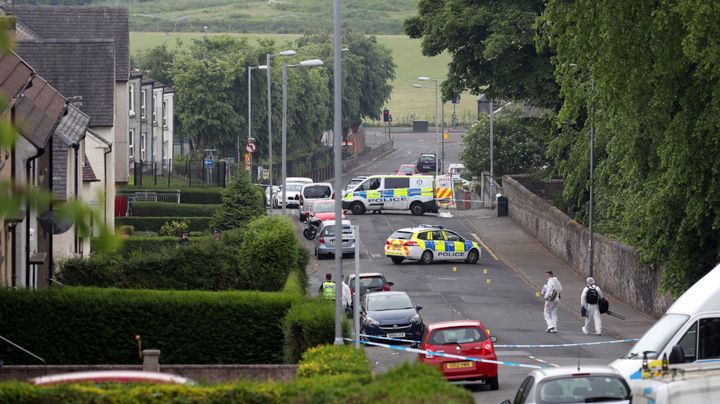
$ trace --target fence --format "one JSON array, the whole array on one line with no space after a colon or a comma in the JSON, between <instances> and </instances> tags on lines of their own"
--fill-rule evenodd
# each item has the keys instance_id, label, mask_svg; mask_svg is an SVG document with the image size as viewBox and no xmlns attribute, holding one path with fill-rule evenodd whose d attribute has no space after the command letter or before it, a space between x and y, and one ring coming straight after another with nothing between
<instances>
[{"instance_id":1,"label":"fence","mask_svg":"<svg viewBox=\"0 0 720 404\"><path fill-rule=\"evenodd\" d=\"M226 183L228 166L225 162L221 161L208 164L201 160L187 160L184 162L136 162L132 164L132 177L134 186L159 187L202 186L225 187Z\"/></svg>"}]
</instances>

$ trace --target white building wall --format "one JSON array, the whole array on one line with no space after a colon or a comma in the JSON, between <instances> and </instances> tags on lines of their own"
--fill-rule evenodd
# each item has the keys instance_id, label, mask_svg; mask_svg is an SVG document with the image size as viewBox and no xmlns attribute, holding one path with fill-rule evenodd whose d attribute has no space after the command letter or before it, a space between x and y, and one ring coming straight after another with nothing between
<instances>
[{"instance_id":1,"label":"white building wall","mask_svg":"<svg viewBox=\"0 0 720 404\"><path fill-rule=\"evenodd\" d=\"M113 151L115 163L113 172L115 180L120 183L127 183L129 178L128 141L129 126L128 123L128 110L129 106L128 99L129 95L127 82L116 82L115 87L115 113L114 125L116 137L108 139L114 143Z\"/></svg>"},{"instance_id":2,"label":"white building wall","mask_svg":"<svg viewBox=\"0 0 720 404\"><path fill-rule=\"evenodd\" d=\"M163 161L166 162L166 167L171 168L173 155L174 133L174 93L163 93L163 99L165 106L162 134L163 133L164 152Z\"/></svg>"},{"instance_id":3,"label":"white building wall","mask_svg":"<svg viewBox=\"0 0 720 404\"><path fill-rule=\"evenodd\" d=\"M112 229L114 229L114 212L115 206L116 184L115 168L116 166L116 152L119 147L113 142L112 151L107 156L107 185L103 184L103 190L105 194L105 212L106 224ZM93 131L103 138L112 142L118 132L118 128L93 128ZM99 159L97 165L93 162L93 167L98 178L102 177L102 157L98 157L98 152L101 156L104 150L96 149L93 155L95 159ZM124 148L120 147L125 153L123 159L127 165L127 142ZM127 125L122 132L127 140ZM86 140L91 137L93 136L87 136ZM87 158L91 158L89 153Z\"/></svg>"},{"instance_id":4,"label":"white building wall","mask_svg":"<svg viewBox=\"0 0 720 404\"><path fill-rule=\"evenodd\" d=\"M29 216L29 224L26 216L16 227L15 231L16 243L16 286L20 288L33 287L37 284L35 279L31 279L28 284L27 277L26 234L27 227L31 230L30 245L30 252L31 254L37 251L37 231L38 227L37 218L38 213L35 209L31 209ZM31 180L34 184L35 170L32 171L29 179L26 172L26 163L29 158L36 155L38 151L33 145L22 136L18 136L15 145L15 160L14 162L16 171L15 184L22 185L32 186ZM21 206L24 211L26 206Z\"/></svg>"},{"instance_id":5,"label":"white building wall","mask_svg":"<svg viewBox=\"0 0 720 404\"><path fill-rule=\"evenodd\" d=\"M78 187L79 195L75 195L75 185L78 180L82 171L82 159L78 160L78 168L76 172L75 156L76 154L75 148L69 146L65 164L67 168L66 175L66 185L65 200L68 201L78 197L82 199L81 187ZM65 258L75 256L75 233L76 229L74 225L64 233L53 235L53 257L55 261ZM82 156L83 142L81 141L78 155Z\"/></svg>"}]
</instances>

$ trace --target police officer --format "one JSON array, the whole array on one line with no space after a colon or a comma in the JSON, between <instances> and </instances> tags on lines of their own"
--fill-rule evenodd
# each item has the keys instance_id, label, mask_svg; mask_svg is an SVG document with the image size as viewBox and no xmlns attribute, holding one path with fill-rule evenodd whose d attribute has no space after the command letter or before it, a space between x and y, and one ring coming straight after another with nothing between
<instances>
[{"instance_id":1,"label":"police officer","mask_svg":"<svg viewBox=\"0 0 720 404\"><path fill-rule=\"evenodd\" d=\"M332 277L330 273L325 274L325 281L320 285L319 291L323 299L331 300L335 300L335 290L336 284L332 281Z\"/></svg>"},{"instance_id":2,"label":"police officer","mask_svg":"<svg viewBox=\"0 0 720 404\"><path fill-rule=\"evenodd\" d=\"M581 294L581 306L585 308L587 314L584 325L581 330L585 334L589 334L588 327L590 323L594 318L594 324L596 335L602 335L602 325L601 314L598 308L599 299L603 297L601 289L595 284L595 279L589 276L586 280L586 285Z\"/></svg>"}]
</instances>

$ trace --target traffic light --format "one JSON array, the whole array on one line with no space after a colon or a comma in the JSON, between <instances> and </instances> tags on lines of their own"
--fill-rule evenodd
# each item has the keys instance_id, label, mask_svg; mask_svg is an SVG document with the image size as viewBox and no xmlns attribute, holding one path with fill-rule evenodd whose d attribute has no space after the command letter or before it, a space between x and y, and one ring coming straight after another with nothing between
<instances>
[{"instance_id":1,"label":"traffic light","mask_svg":"<svg viewBox=\"0 0 720 404\"><path fill-rule=\"evenodd\" d=\"M389 122L390 120L390 111L388 109L384 109L383 114L383 121L385 122Z\"/></svg>"}]
</instances>

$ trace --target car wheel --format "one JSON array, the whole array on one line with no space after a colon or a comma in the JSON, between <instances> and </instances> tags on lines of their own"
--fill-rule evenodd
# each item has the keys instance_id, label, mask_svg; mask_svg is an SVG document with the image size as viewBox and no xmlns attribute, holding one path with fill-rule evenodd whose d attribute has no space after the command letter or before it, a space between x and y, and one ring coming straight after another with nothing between
<instances>
[{"instance_id":1,"label":"car wheel","mask_svg":"<svg viewBox=\"0 0 720 404\"><path fill-rule=\"evenodd\" d=\"M499 384L498 377L493 377L495 378L491 378L487 379L486 383L490 386L490 390L498 390L499 388Z\"/></svg>"},{"instance_id":2,"label":"car wheel","mask_svg":"<svg viewBox=\"0 0 720 404\"><path fill-rule=\"evenodd\" d=\"M428 264L432 263L433 259L433 252L429 250L427 250L422 253L420 260L422 264Z\"/></svg>"},{"instance_id":3,"label":"car wheel","mask_svg":"<svg viewBox=\"0 0 720 404\"><path fill-rule=\"evenodd\" d=\"M413 202L415 203L411 204L410 209L412 214L417 216L422 215L425 213L425 209L423 204L419 202Z\"/></svg>"},{"instance_id":4,"label":"car wheel","mask_svg":"<svg viewBox=\"0 0 720 404\"><path fill-rule=\"evenodd\" d=\"M479 258L479 254L477 250L475 249L471 249L473 250L470 250L466 259L467 264L475 264L478 262Z\"/></svg>"},{"instance_id":5,"label":"car wheel","mask_svg":"<svg viewBox=\"0 0 720 404\"><path fill-rule=\"evenodd\" d=\"M363 215L365 212L365 206L360 202L356 202L351 205L351 211L353 215Z\"/></svg>"},{"instance_id":6,"label":"car wheel","mask_svg":"<svg viewBox=\"0 0 720 404\"><path fill-rule=\"evenodd\" d=\"M390 257L392 262L395 264L400 264L404 261L404 257L401 257L394 256Z\"/></svg>"}]
</instances>

